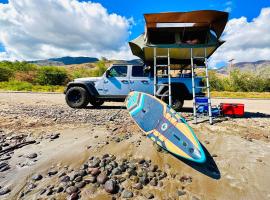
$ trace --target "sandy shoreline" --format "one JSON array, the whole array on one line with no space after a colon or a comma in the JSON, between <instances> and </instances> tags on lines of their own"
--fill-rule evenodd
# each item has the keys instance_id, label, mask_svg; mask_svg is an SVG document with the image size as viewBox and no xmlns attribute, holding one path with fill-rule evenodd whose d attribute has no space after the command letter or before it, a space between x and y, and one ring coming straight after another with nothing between
<instances>
[{"instance_id":1,"label":"sandy shoreline","mask_svg":"<svg viewBox=\"0 0 270 200\"><path fill-rule=\"evenodd\" d=\"M64 199L68 196L66 192L57 192L61 172L67 167L67 172L79 170L83 164L88 163L91 156L101 157L105 154L115 155L117 163L122 159L128 159L128 162L134 162L138 168L142 166L135 161L139 159L151 160L152 165L157 165L159 169L168 175L161 180L157 177L158 184L162 181L162 185L153 186L148 184L139 190L133 188L134 182L134 177L130 177L119 185L124 189L113 195L106 193L102 185L86 184L80 191L81 199L112 199L112 197L119 199L123 198L124 191L128 190L133 193L133 199L146 199L146 193L152 193L155 199L269 199L270 173L270 135L269 100L246 100L248 114L245 118L223 119L212 127L207 123L192 126L201 142L212 156L220 174L219 180L212 163L206 166L193 166L180 160L169 154L158 150L131 121L125 109L118 112L122 104L114 103L108 103L103 109L97 110L93 109L73 110L66 106L62 94L53 94L0 93L0 127L3 140L0 144L13 143L7 138L24 134L26 140L35 139L38 144L32 144L16 150L9 154L11 158L1 162L7 162L11 168L0 173L0 187L10 187L10 192L0 197L4 199L27 199L32 198L53 199ZM45 188L49 189L48 185L54 186L50 195L46 192L40 196L40 191ZM32 176L38 173L44 177L39 181L33 181ZM47 136L53 133L60 133L59 138L53 139ZM33 159L26 158L30 153L36 153L37 157ZM53 169L58 173L51 176L47 175ZM109 118L119 112L114 119ZM37 185L31 189L31 184ZM190 116L188 112L183 115ZM221 100L213 100L217 103ZM227 100L231 102L236 100Z\"/></svg>"}]
</instances>

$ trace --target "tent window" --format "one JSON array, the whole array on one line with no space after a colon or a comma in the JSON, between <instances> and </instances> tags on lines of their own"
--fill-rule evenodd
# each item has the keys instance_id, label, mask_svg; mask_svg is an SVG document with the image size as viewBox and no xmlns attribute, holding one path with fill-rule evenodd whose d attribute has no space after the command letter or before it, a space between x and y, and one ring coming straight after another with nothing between
<instances>
[{"instance_id":1,"label":"tent window","mask_svg":"<svg viewBox=\"0 0 270 200\"><path fill-rule=\"evenodd\" d=\"M194 28L162 28L149 30L148 35L148 42L151 44L200 44L204 44L208 42L210 32L208 28L202 27L204 28L200 28L196 27L196 29Z\"/></svg>"},{"instance_id":2,"label":"tent window","mask_svg":"<svg viewBox=\"0 0 270 200\"><path fill-rule=\"evenodd\" d=\"M174 44L175 42L175 33L173 32L162 30L157 31L151 30L153 31L149 31L148 35L148 39L149 43L154 44Z\"/></svg>"},{"instance_id":3,"label":"tent window","mask_svg":"<svg viewBox=\"0 0 270 200\"><path fill-rule=\"evenodd\" d=\"M181 43L194 44L203 44L207 43L208 37L208 31L204 30L186 30L182 36L181 41L183 42Z\"/></svg>"}]
</instances>

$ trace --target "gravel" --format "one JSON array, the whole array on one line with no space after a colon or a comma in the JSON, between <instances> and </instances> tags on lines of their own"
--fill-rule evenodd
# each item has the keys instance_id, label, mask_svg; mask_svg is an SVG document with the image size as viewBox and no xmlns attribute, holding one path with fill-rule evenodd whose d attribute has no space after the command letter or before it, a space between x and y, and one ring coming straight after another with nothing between
<instances>
[{"instance_id":1,"label":"gravel","mask_svg":"<svg viewBox=\"0 0 270 200\"><path fill-rule=\"evenodd\" d=\"M133 192L132 192L128 190L124 190L122 193L122 198L132 198L133 196Z\"/></svg>"}]
</instances>

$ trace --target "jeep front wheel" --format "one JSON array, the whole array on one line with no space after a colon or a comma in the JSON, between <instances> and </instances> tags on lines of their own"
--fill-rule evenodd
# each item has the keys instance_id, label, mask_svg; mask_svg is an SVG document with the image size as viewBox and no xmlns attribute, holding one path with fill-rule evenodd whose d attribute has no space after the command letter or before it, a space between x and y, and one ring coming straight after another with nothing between
<instances>
[{"instance_id":1,"label":"jeep front wheel","mask_svg":"<svg viewBox=\"0 0 270 200\"><path fill-rule=\"evenodd\" d=\"M65 100L66 98L66 103L72 108L85 108L89 103L89 97L88 93L84 88L80 87L71 87L66 93Z\"/></svg>"},{"instance_id":2,"label":"jeep front wheel","mask_svg":"<svg viewBox=\"0 0 270 200\"><path fill-rule=\"evenodd\" d=\"M183 107L184 103L184 99L180 98L181 97L176 97L172 96L172 103L171 107L176 111L180 111ZM163 101L168 104L169 104L169 91L165 91L167 92L163 93L164 96L160 99Z\"/></svg>"}]
</instances>

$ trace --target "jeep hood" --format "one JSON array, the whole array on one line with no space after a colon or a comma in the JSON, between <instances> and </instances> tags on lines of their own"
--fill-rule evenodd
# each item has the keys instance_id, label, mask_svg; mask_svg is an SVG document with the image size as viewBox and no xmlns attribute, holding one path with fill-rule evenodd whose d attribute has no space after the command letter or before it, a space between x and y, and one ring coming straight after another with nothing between
<instances>
[{"instance_id":1,"label":"jeep hood","mask_svg":"<svg viewBox=\"0 0 270 200\"><path fill-rule=\"evenodd\" d=\"M80 78L74 79L74 82L95 82L101 79L103 77L87 77L85 78Z\"/></svg>"}]
</instances>

